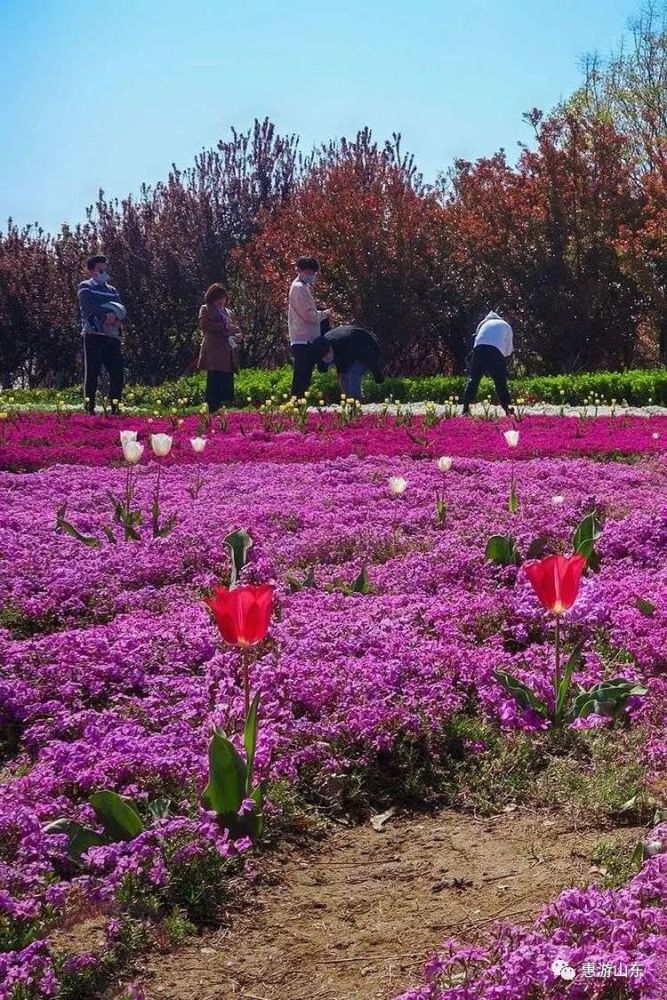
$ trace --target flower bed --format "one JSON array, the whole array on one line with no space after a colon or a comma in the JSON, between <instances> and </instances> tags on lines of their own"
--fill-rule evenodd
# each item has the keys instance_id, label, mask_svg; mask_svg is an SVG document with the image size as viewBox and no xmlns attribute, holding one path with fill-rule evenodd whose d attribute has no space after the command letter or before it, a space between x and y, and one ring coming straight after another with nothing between
<instances>
[{"instance_id":1,"label":"flower bed","mask_svg":"<svg viewBox=\"0 0 667 1000\"><path fill-rule=\"evenodd\" d=\"M233 732L244 712L236 652L222 647L201 598L230 573L225 535L243 526L255 541L244 580L275 583L277 607L270 633L251 670L252 686L263 694L256 764L260 777L291 782L307 798L336 800L382 769L402 775L401 746L417 746L426 758L447 763L447 727L456 714L472 712L503 731L540 732L546 723L508 694L493 676L499 667L518 676L548 702L552 661L551 626L521 568L484 561L490 535L511 532L524 555L537 535L549 551L569 551L573 528L594 505L605 517L599 573L589 573L565 627L583 643L584 661L574 680L587 686L608 675L622 649L624 676L648 682L649 694L628 705L633 724L645 728L643 759L656 775L664 773L665 654L667 634L667 473L653 421L587 424L588 447L645 453L635 464L605 463L572 457L530 459L550 441L552 454L577 452L575 421L523 421L514 472L519 511L509 513L510 463L455 456L450 472L410 455L413 444L402 429L370 428L368 422L322 433L254 437L234 426L207 446L198 490L187 428L178 431L178 448L163 466L160 506L177 520L171 534L153 538L147 526L156 473L154 463L138 465L135 505L147 514L139 542L108 541L102 528L115 530L109 496L123 491L116 422L51 419L50 434L64 428L47 457L37 443L24 448L36 467L75 453L83 429L95 435L90 467L60 465L30 474L1 472L0 575L0 912L2 1000L24 976L26 996L52 993L56 979L69 973L34 941L73 913L100 907L110 918L110 949L128 918L147 906L167 914L188 904L193 920L212 919L204 904L238 865L249 844L230 840L200 803L207 774L206 746L214 725ZM509 948L497 937L471 968L472 992L446 992L429 984L413 996L533 996L492 991L517 962L528 983L542 984L545 958L560 947L567 958L576 915L599 904L594 890L577 896ZM96 823L88 798L101 788L132 798L147 824L134 839L92 848L75 867L66 854L66 838L43 830L58 817ZM433 452L510 455L497 423L448 421L428 432ZM632 898L634 927L654 930L656 955L667 941L664 925L651 916L655 898L665 902L662 858L646 864ZM601 954L644 958L637 933L620 938L626 896L608 891L608 915L598 923ZM67 517L97 548L55 530L56 512L67 501ZM169 800L168 815L149 824L149 802ZM407 479L406 492L393 498L387 486L390 475ZM370 592L349 592L364 567ZM244 461L243 449L256 444L264 460ZM25 432L23 420L10 427L10 435ZM438 517L436 490L446 510Z\"/></svg>"},{"instance_id":2,"label":"flower bed","mask_svg":"<svg viewBox=\"0 0 667 1000\"><path fill-rule=\"evenodd\" d=\"M510 421L456 418L443 419L432 427L425 426L423 418L414 417L397 427L395 417L379 415L361 417L345 427L334 413L309 414L305 433L294 427L279 433L268 432L259 413L232 413L227 419L227 430L220 430L220 421L215 421L201 460L205 462L314 462L355 456L359 458L448 455L494 459L507 457L507 447L500 431L510 426ZM117 440L120 429L136 429L140 441L147 441L149 434L171 430L166 418L124 417L120 419L74 415L29 413L0 423L0 470L31 471L61 463L101 466L123 463ZM619 415L612 417L561 418L528 416L520 424L521 432L515 458L600 455L612 456L662 452L667 441L667 416L637 417ZM176 429L169 464L191 463L194 457L189 441L199 430L199 418L186 417Z\"/></svg>"}]
</instances>

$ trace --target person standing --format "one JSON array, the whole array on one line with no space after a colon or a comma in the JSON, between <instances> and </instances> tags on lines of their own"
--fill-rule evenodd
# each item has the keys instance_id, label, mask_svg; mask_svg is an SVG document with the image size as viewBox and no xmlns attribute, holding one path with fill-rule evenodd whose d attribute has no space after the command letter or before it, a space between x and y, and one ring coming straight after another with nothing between
<instances>
[{"instance_id":1,"label":"person standing","mask_svg":"<svg viewBox=\"0 0 667 1000\"><path fill-rule=\"evenodd\" d=\"M333 362L336 366L342 393L361 402L362 398L361 382L367 371L371 372L376 383L381 384L384 380L383 361L379 342L375 335L365 328L353 325L342 325L332 329L324 334L320 341L316 342L321 359L325 367Z\"/></svg>"},{"instance_id":2,"label":"person standing","mask_svg":"<svg viewBox=\"0 0 667 1000\"><path fill-rule=\"evenodd\" d=\"M238 368L236 350L240 333L240 328L236 319L229 307L229 293L223 285L214 282L207 290L204 296L204 303L199 310L199 325L203 334L203 338L198 361L198 369L207 371L206 393L205 397L209 413L216 413L224 403L234 403L234 373Z\"/></svg>"},{"instance_id":3,"label":"person standing","mask_svg":"<svg viewBox=\"0 0 667 1000\"><path fill-rule=\"evenodd\" d=\"M101 253L87 259L88 278L79 284L77 294L81 314L84 349L84 395L86 412L94 414L96 396L100 371L104 367L108 374L112 413L118 413L123 386L123 360L121 346L122 323L126 317L126 311L120 300L118 291L110 282L107 257Z\"/></svg>"},{"instance_id":4,"label":"person standing","mask_svg":"<svg viewBox=\"0 0 667 1000\"><path fill-rule=\"evenodd\" d=\"M495 312L491 310L478 326L475 335L470 374L470 378L466 387L462 402L464 416L469 414L471 404L474 400L482 377L487 374L492 378L499 400L506 414L512 415L507 373L507 359L513 352L513 328Z\"/></svg>"},{"instance_id":5,"label":"person standing","mask_svg":"<svg viewBox=\"0 0 667 1000\"><path fill-rule=\"evenodd\" d=\"M302 256L297 261L297 276L291 285L288 298L288 326L290 345L293 361L293 375L291 396L301 399L310 386L313 370L319 356L313 346L321 334L321 323L329 317L329 309L318 310L312 289L319 271L319 262L313 257Z\"/></svg>"}]
</instances>

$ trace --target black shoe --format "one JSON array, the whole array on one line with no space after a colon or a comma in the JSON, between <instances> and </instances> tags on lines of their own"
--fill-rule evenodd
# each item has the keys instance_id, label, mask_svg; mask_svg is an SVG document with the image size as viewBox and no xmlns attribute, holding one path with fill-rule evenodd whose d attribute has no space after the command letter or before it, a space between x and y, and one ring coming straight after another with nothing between
<instances>
[{"instance_id":1,"label":"black shoe","mask_svg":"<svg viewBox=\"0 0 667 1000\"><path fill-rule=\"evenodd\" d=\"M509 418L509 416L513 417L517 415L513 407L509 407L506 411L506 414Z\"/></svg>"},{"instance_id":2,"label":"black shoe","mask_svg":"<svg viewBox=\"0 0 667 1000\"><path fill-rule=\"evenodd\" d=\"M467 406L462 409L462 416L470 416L470 410Z\"/></svg>"}]
</instances>

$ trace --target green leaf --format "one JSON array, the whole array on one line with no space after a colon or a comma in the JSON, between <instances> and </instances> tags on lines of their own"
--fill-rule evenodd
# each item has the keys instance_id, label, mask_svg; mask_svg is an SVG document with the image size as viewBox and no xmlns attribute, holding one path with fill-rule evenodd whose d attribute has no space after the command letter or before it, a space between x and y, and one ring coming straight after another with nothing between
<instances>
[{"instance_id":1,"label":"green leaf","mask_svg":"<svg viewBox=\"0 0 667 1000\"><path fill-rule=\"evenodd\" d=\"M636 845L631 856L630 861L633 866L640 867L646 858L645 846L643 842L639 841Z\"/></svg>"},{"instance_id":2,"label":"green leaf","mask_svg":"<svg viewBox=\"0 0 667 1000\"><path fill-rule=\"evenodd\" d=\"M573 535L572 545L574 552L582 555L587 561L588 566L595 571L599 568L599 558L595 550L595 545L602 533L602 523L594 510L584 518L577 527Z\"/></svg>"},{"instance_id":3,"label":"green leaf","mask_svg":"<svg viewBox=\"0 0 667 1000\"><path fill-rule=\"evenodd\" d=\"M66 504L63 504L56 513L56 531L65 534L74 538L91 548L100 548L100 541L94 537L84 535L72 524L65 519L66 509Z\"/></svg>"},{"instance_id":4,"label":"green leaf","mask_svg":"<svg viewBox=\"0 0 667 1000\"><path fill-rule=\"evenodd\" d=\"M209 764L209 781L202 794L203 803L219 816L226 813L237 814L243 800L246 796L247 778L247 767L233 745L227 738L216 732L211 739L208 752Z\"/></svg>"},{"instance_id":5,"label":"green leaf","mask_svg":"<svg viewBox=\"0 0 667 1000\"><path fill-rule=\"evenodd\" d=\"M166 798L158 798L149 802L147 808L148 812L153 822L168 817L172 803L170 799Z\"/></svg>"},{"instance_id":6,"label":"green leaf","mask_svg":"<svg viewBox=\"0 0 667 1000\"><path fill-rule=\"evenodd\" d=\"M488 540L485 552L485 559L503 566L515 565L519 565L521 561L515 540L512 536L494 535Z\"/></svg>"},{"instance_id":7,"label":"green leaf","mask_svg":"<svg viewBox=\"0 0 667 1000\"><path fill-rule=\"evenodd\" d=\"M314 566L310 565L302 582L293 577L287 577L287 582L292 592L297 592L303 589L312 589L316 587L316 582L315 577Z\"/></svg>"},{"instance_id":8,"label":"green leaf","mask_svg":"<svg viewBox=\"0 0 667 1000\"><path fill-rule=\"evenodd\" d=\"M637 597L635 603L636 606L643 616L650 617L656 612L656 606L650 600Z\"/></svg>"},{"instance_id":9,"label":"green leaf","mask_svg":"<svg viewBox=\"0 0 667 1000\"><path fill-rule=\"evenodd\" d=\"M117 544L116 538L111 528L107 525L103 525L102 529L108 541L112 544Z\"/></svg>"},{"instance_id":10,"label":"green leaf","mask_svg":"<svg viewBox=\"0 0 667 1000\"><path fill-rule=\"evenodd\" d=\"M167 519L164 524L162 528L158 528L157 537L167 537L171 532L175 526L177 519L176 515L172 513Z\"/></svg>"},{"instance_id":11,"label":"green leaf","mask_svg":"<svg viewBox=\"0 0 667 1000\"><path fill-rule=\"evenodd\" d=\"M614 714L621 711L629 698L634 696L641 697L646 695L648 691L646 686L620 678L606 681L594 686L589 690L580 693L574 701L571 708L566 717L566 721L572 721L577 718L583 718L593 713L604 715Z\"/></svg>"},{"instance_id":12,"label":"green leaf","mask_svg":"<svg viewBox=\"0 0 667 1000\"><path fill-rule=\"evenodd\" d=\"M246 752L247 764L246 795L252 787L254 764L258 729L258 715L260 700L260 695L258 692L255 696L250 706L244 729L244 744Z\"/></svg>"},{"instance_id":13,"label":"green leaf","mask_svg":"<svg viewBox=\"0 0 667 1000\"><path fill-rule=\"evenodd\" d=\"M248 553L253 544L250 534L244 529L240 529L231 533L223 540L230 550L232 566L230 581L230 587L235 586L240 575L241 571L246 564L248 559Z\"/></svg>"},{"instance_id":14,"label":"green leaf","mask_svg":"<svg viewBox=\"0 0 667 1000\"><path fill-rule=\"evenodd\" d=\"M499 682L517 701L522 707L529 708L546 718L549 718L549 711L547 706L529 687L519 680L503 671L495 671L495 677Z\"/></svg>"},{"instance_id":15,"label":"green leaf","mask_svg":"<svg viewBox=\"0 0 667 1000\"><path fill-rule=\"evenodd\" d=\"M130 840L144 830L144 825L134 805L127 799L110 790L103 790L93 794L89 801L94 810L108 837L113 841L121 841Z\"/></svg>"},{"instance_id":16,"label":"green leaf","mask_svg":"<svg viewBox=\"0 0 667 1000\"><path fill-rule=\"evenodd\" d=\"M576 648L569 657L558 688L555 713L555 721L558 722L563 718L569 697L572 676L575 669L580 669L582 660L580 648Z\"/></svg>"},{"instance_id":17,"label":"green leaf","mask_svg":"<svg viewBox=\"0 0 667 1000\"><path fill-rule=\"evenodd\" d=\"M264 798L266 786L263 781L253 790L249 797L255 802L256 806L252 814L248 815L249 822L248 827L248 834L254 841L262 835L265 826L264 805Z\"/></svg>"},{"instance_id":18,"label":"green leaf","mask_svg":"<svg viewBox=\"0 0 667 1000\"><path fill-rule=\"evenodd\" d=\"M351 593L369 594L371 591L371 587L369 581L366 567L364 566L359 574L351 585L350 590Z\"/></svg>"},{"instance_id":19,"label":"green leaf","mask_svg":"<svg viewBox=\"0 0 667 1000\"><path fill-rule=\"evenodd\" d=\"M92 847L104 845L108 842L106 838L90 828L75 821L60 819L44 827L44 834L64 834L69 838L68 852L73 861L79 864L84 853Z\"/></svg>"}]
</instances>

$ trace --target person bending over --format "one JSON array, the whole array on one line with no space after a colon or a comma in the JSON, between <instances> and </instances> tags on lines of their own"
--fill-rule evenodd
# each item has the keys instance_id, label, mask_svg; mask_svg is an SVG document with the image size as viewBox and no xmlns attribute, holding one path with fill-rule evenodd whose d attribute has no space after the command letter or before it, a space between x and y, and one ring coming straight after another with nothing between
<instances>
[{"instance_id":1,"label":"person bending over","mask_svg":"<svg viewBox=\"0 0 667 1000\"><path fill-rule=\"evenodd\" d=\"M507 359L513 352L513 332L511 326L495 312L490 311L476 329L469 380L465 390L462 403L464 416L470 413L470 404L474 401L482 377L487 374L492 378L499 400L506 414L512 414L507 374Z\"/></svg>"},{"instance_id":2,"label":"person bending over","mask_svg":"<svg viewBox=\"0 0 667 1000\"><path fill-rule=\"evenodd\" d=\"M118 412L123 386L123 360L121 348L121 325L126 316L126 311L120 300L118 291L110 282L106 255L98 254L90 257L87 262L88 278L78 285L77 293L81 316L84 353L84 395L86 413L95 414L95 400L100 372L104 366L108 374L112 413Z\"/></svg>"},{"instance_id":3,"label":"person bending over","mask_svg":"<svg viewBox=\"0 0 667 1000\"><path fill-rule=\"evenodd\" d=\"M367 371L371 372L376 383L381 384L384 380L383 361L379 342L373 333L364 328L353 325L342 325L327 331L318 343L320 358L319 370L325 370L330 363L336 364L341 391L344 395L362 401L362 380Z\"/></svg>"},{"instance_id":4,"label":"person bending over","mask_svg":"<svg viewBox=\"0 0 667 1000\"><path fill-rule=\"evenodd\" d=\"M290 287L288 299L288 326L290 345L293 361L293 377L291 391L293 397L302 398L310 385L313 369L318 359L317 351L313 349L313 344L321 335L320 324L329 317L329 311L318 309L312 290L319 271L319 262L313 257L300 257L297 263L297 276Z\"/></svg>"},{"instance_id":5,"label":"person bending over","mask_svg":"<svg viewBox=\"0 0 667 1000\"><path fill-rule=\"evenodd\" d=\"M199 310L199 325L203 334L203 338L198 361L198 368L207 372L206 392L205 397L209 413L216 413L224 403L232 403L234 399L234 373L238 368L236 353L240 332L240 328L234 315L228 307L229 293L223 285L216 283L208 288L204 296L204 303Z\"/></svg>"}]
</instances>

